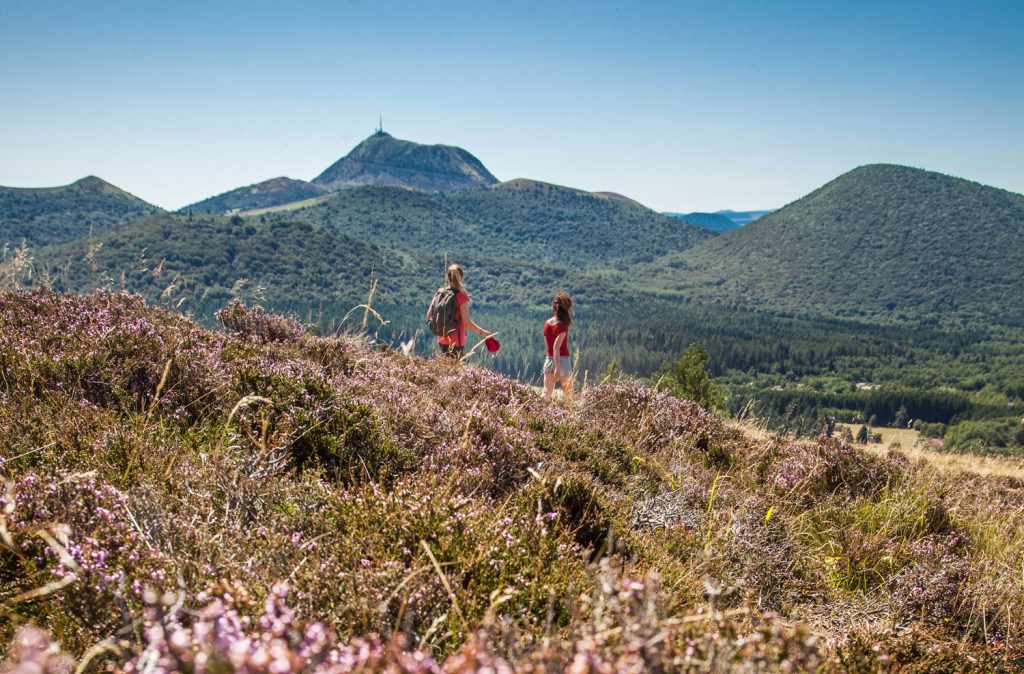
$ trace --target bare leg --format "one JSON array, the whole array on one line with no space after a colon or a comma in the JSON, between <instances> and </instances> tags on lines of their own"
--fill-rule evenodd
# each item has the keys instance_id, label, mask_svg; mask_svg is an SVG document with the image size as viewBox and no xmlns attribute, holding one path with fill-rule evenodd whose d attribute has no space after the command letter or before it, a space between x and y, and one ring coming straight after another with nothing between
<instances>
[{"instance_id":1,"label":"bare leg","mask_svg":"<svg viewBox=\"0 0 1024 674\"><path fill-rule=\"evenodd\" d=\"M548 398L552 397L556 379L555 375L553 373L545 372L544 375L544 396Z\"/></svg>"},{"instance_id":2,"label":"bare leg","mask_svg":"<svg viewBox=\"0 0 1024 674\"><path fill-rule=\"evenodd\" d=\"M562 376L559 380L563 393L566 397L571 398L573 394L573 378L570 374L569 376Z\"/></svg>"}]
</instances>

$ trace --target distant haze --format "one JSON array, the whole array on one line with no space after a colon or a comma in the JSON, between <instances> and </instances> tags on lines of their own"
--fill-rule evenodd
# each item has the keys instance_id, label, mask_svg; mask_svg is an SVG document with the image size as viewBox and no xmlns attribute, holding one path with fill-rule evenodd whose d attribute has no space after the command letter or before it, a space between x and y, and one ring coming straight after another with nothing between
<instances>
[{"instance_id":1,"label":"distant haze","mask_svg":"<svg viewBox=\"0 0 1024 674\"><path fill-rule=\"evenodd\" d=\"M888 162L926 168L1019 192L1024 191L1024 2L847 3L761 2L612 3L608 2L443 3L375 2L124 3L101 0L89 3L4 2L0 11L0 186L60 186L93 174L163 208L176 208L240 187L283 176L309 181L372 133L382 113L384 130L417 143L459 146L476 156L499 181L527 178L589 190L618 192L660 211L687 212L783 206L856 165Z\"/></svg>"}]
</instances>

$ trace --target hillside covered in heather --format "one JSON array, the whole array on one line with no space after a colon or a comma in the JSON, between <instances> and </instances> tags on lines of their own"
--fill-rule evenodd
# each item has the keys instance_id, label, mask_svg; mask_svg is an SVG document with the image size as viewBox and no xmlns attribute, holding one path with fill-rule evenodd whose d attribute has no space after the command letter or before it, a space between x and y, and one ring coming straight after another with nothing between
<instances>
[{"instance_id":1,"label":"hillside covered in heather","mask_svg":"<svg viewBox=\"0 0 1024 674\"><path fill-rule=\"evenodd\" d=\"M1022 654L1015 630L1024 585L1016 569L1022 549L1019 481L940 472L895 453L879 458L831 437L799 443L726 420L688 402L625 379L585 387L574 400L545 401L532 389L493 372L381 350L360 336L311 337L296 321L235 304L220 313L223 330L210 330L128 294L70 295L38 290L0 293L0 628L7 671L228 672L728 671L983 671L1020 666Z\"/></svg>"}]
</instances>

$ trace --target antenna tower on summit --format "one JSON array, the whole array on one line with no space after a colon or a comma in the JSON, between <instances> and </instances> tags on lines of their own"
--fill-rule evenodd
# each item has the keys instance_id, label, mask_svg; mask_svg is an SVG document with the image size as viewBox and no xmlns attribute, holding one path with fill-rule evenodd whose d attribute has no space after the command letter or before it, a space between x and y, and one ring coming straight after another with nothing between
<instances>
[{"instance_id":1,"label":"antenna tower on summit","mask_svg":"<svg viewBox=\"0 0 1024 674\"><path fill-rule=\"evenodd\" d=\"M382 134L383 132L382 118L382 114L379 114L379 122L377 130L376 129L377 134Z\"/></svg>"}]
</instances>

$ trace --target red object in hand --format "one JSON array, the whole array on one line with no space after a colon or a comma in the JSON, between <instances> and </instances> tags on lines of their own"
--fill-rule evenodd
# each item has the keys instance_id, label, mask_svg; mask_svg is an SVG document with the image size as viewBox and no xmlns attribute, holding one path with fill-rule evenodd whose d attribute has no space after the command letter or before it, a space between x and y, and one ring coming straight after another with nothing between
<instances>
[{"instance_id":1,"label":"red object in hand","mask_svg":"<svg viewBox=\"0 0 1024 674\"><path fill-rule=\"evenodd\" d=\"M500 344L498 340L493 337L488 337L485 341L486 346L489 352L496 353L500 348Z\"/></svg>"}]
</instances>

